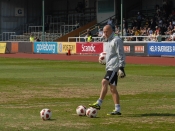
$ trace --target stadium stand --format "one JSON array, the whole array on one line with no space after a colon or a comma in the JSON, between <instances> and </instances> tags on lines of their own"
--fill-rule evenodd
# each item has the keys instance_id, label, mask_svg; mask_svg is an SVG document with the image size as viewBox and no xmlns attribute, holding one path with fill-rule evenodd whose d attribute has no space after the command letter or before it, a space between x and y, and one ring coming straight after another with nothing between
<instances>
[{"instance_id":1,"label":"stadium stand","mask_svg":"<svg viewBox=\"0 0 175 131\"><path fill-rule=\"evenodd\" d=\"M121 36L121 26L119 17L117 15L111 16L105 20L97 24L96 17L96 7L84 8L80 8L80 3L77 3L77 7L75 9L63 10L51 10L50 14L45 16L45 24L44 35L42 31L43 26L39 24L38 20L42 20L39 17L31 19L31 22L25 24L19 25L21 26L15 28L13 32L3 32L1 35L1 40L12 41L29 41L30 34L33 33L35 37L41 40L50 41L68 41L68 38L70 41L76 41L78 37L86 37L86 30L89 28L93 36L94 41L103 40L98 38L98 30L99 26L102 29L105 24L107 24L108 19L111 18L113 22L112 25L116 34L122 37L124 41L175 41L175 10L169 1L169 3L162 3L162 5L151 5L152 7L148 9L146 6L141 8L139 7L141 6L140 2L136 2L135 4L127 8L126 16L123 20L123 36ZM22 30L21 35L14 31L18 30ZM73 36L75 39L73 40ZM85 39L80 39L83 40Z\"/></svg>"}]
</instances>

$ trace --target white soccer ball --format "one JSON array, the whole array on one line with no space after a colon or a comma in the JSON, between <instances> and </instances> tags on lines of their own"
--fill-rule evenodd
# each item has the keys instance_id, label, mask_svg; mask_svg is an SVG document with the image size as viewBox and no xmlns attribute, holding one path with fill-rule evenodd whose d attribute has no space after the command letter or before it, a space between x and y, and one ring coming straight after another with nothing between
<instances>
[{"instance_id":1,"label":"white soccer ball","mask_svg":"<svg viewBox=\"0 0 175 131\"><path fill-rule=\"evenodd\" d=\"M107 64L106 63L106 52L103 52L99 54L99 63L103 65Z\"/></svg>"},{"instance_id":2,"label":"white soccer ball","mask_svg":"<svg viewBox=\"0 0 175 131\"><path fill-rule=\"evenodd\" d=\"M90 118L95 118L97 115L97 110L98 109L94 108L91 107L87 109L86 112L86 116Z\"/></svg>"},{"instance_id":3,"label":"white soccer ball","mask_svg":"<svg viewBox=\"0 0 175 131\"><path fill-rule=\"evenodd\" d=\"M40 111L40 115L41 119L46 120L47 120L51 119L52 113L50 109L43 109Z\"/></svg>"},{"instance_id":4,"label":"white soccer ball","mask_svg":"<svg viewBox=\"0 0 175 131\"><path fill-rule=\"evenodd\" d=\"M76 108L76 112L78 116L85 116L86 114L86 107L82 105L80 105Z\"/></svg>"}]
</instances>

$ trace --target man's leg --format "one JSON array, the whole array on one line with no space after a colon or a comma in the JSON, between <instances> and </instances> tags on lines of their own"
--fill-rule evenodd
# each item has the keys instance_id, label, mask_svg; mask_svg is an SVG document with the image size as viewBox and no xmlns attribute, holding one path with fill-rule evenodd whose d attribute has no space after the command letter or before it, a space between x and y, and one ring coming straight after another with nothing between
<instances>
[{"instance_id":1,"label":"man's leg","mask_svg":"<svg viewBox=\"0 0 175 131\"><path fill-rule=\"evenodd\" d=\"M107 93L108 89L108 84L109 84L108 80L104 79L102 81L102 86L99 99L97 100L98 101L92 104L89 104L89 106L100 110L101 107L100 107Z\"/></svg>"},{"instance_id":2,"label":"man's leg","mask_svg":"<svg viewBox=\"0 0 175 131\"><path fill-rule=\"evenodd\" d=\"M120 101L119 94L117 90L117 87L113 85L110 85L110 90L112 94L113 101L115 105L115 110L110 113L106 114L109 115L121 115L121 114L120 110L121 112L120 108Z\"/></svg>"},{"instance_id":3,"label":"man's leg","mask_svg":"<svg viewBox=\"0 0 175 131\"><path fill-rule=\"evenodd\" d=\"M110 90L112 94L112 99L113 97L114 104L120 104L119 95L117 89L117 87L113 85L110 85Z\"/></svg>"}]
</instances>

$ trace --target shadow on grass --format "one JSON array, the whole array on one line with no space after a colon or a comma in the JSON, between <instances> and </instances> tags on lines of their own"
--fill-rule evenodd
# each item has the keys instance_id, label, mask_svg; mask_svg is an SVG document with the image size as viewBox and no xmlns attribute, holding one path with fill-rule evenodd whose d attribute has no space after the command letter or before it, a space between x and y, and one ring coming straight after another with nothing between
<instances>
[{"instance_id":1,"label":"shadow on grass","mask_svg":"<svg viewBox=\"0 0 175 131\"><path fill-rule=\"evenodd\" d=\"M50 119L47 121L56 121L58 119Z\"/></svg>"},{"instance_id":2,"label":"shadow on grass","mask_svg":"<svg viewBox=\"0 0 175 131\"><path fill-rule=\"evenodd\" d=\"M129 116L129 114L126 116L131 117L140 117L153 116L175 116L175 114L169 113L147 113L145 114L130 114Z\"/></svg>"}]
</instances>

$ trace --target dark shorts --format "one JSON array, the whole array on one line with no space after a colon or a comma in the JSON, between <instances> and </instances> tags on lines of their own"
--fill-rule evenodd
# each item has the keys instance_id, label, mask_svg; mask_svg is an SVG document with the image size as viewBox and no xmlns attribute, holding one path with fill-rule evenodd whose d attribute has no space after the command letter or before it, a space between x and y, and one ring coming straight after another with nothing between
<instances>
[{"instance_id":1,"label":"dark shorts","mask_svg":"<svg viewBox=\"0 0 175 131\"><path fill-rule=\"evenodd\" d=\"M109 84L116 86L117 86L118 79L117 72L111 71L107 71L105 77L104 75L104 79L108 80L109 82Z\"/></svg>"}]
</instances>

